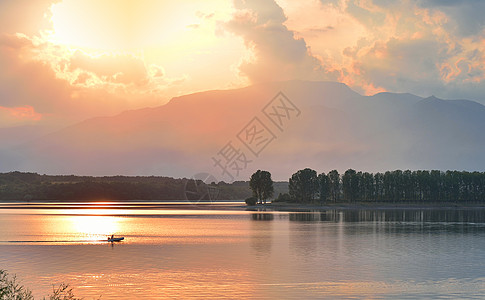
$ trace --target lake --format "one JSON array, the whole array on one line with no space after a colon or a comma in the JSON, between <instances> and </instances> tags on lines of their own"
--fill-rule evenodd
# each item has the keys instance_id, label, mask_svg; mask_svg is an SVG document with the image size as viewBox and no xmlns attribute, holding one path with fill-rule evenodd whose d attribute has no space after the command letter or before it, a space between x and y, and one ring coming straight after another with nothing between
<instances>
[{"instance_id":1,"label":"lake","mask_svg":"<svg viewBox=\"0 0 485 300\"><path fill-rule=\"evenodd\" d=\"M147 299L172 298L265 298L420 299L483 299L485 295L485 209L401 209L329 210L306 212L248 211L241 207L241 203L223 203L210 206L185 203L74 203L70 205L59 203L18 203L0 204L0 268L16 274L20 282L32 290L37 299L52 292L52 284L69 283L76 295L88 299L143 298ZM125 236L124 242L110 244L103 241L110 234Z\"/></svg>"}]
</instances>

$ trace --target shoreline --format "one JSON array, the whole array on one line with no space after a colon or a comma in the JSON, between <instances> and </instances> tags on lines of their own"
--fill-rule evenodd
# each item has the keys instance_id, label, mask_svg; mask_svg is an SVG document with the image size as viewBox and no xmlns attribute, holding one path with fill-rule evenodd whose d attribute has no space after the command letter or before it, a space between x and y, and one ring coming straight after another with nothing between
<instances>
[{"instance_id":1,"label":"shoreline","mask_svg":"<svg viewBox=\"0 0 485 300\"><path fill-rule=\"evenodd\" d=\"M337 203L321 204L303 203L305 204L282 202L260 204L252 206L248 206L241 200L202 202L192 202L185 200L155 201L131 200L129 201L83 201L71 202L49 201L0 201L0 209L109 209L144 209L148 210L155 209L209 210L230 211L240 211L269 212L273 211L286 212L303 212L337 210L481 210L485 209L485 203L470 203L460 204L452 202L416 203L390 203L386 202L372 203Z\"/></svg>"},{"instance_id":2,"label":"shoreline","mask_svg":"<svg viewBox=\"0 0 485 300\"><path fill-rule=\"evenodd\" d=\"M268 203L264 205L246 206L249 209L254 209L258 211L262 209L267 210L265 209L276 211L301 211L345 210L464 210L485 209L485 203L479 203L459 204L451 202L435 203L388 203L384 202L380 203L337 203L318 205L320 204L308 204L286 203L283 202L279 203Z\"/></svg>"}]
</instances>

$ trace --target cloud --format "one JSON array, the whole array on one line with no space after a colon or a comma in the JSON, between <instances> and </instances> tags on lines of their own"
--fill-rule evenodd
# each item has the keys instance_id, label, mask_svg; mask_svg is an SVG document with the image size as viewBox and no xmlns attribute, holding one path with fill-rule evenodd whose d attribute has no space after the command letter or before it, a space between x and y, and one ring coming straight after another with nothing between
<instances>
[{"instance_id":1,"label":"cloud","mask_svg":"<svg viewBox=\"0 0 485 300\"><path fill-rule=\"evenodd\" d=\"M437 61L443 58L444 54L442 53L443 45L435 41L422 39L416 40L401 40L392 38L385 42L375 42L372 47L359 54L355 54L353 59L359 62L357 66L358 72L363 76L370 79L370 81L386 87L386 89L393 91L407 91L412 90L416 93L421 94L429 93L431 89L437 89L440 75L439 71L436 67Z\"/></svg>"},{"instance_id":2,"label":"cloud","mask_svg":"<svg viewBox=\"0 0 485 300\"><path fill-rule=\"evenodd\" d=\"M50 20L49 22L50 14L49 9L52 4L60 0L38 0L34 1L26 0L9 0L5 1L0 1L0 27L2 33L14 34L20 32L29 36L39 33L39 28L45 29L50 27Z\"/></svg>"},{"instance_id":3,"label":"cloud","mask_svg":"<svg viewBox=\"0 0 485 300\"><path fill-rule=\"evenodd\" d=\"M236 12L232 20L226 23L226 28L244 39L246 45L251 51L251 58L244 59L239 66L239 71L252 82L259 82L298 79L323 79L325 76L319 60L311 54L304 39L295 37L294 32L288 29L284 24L287 19L281 7L275 2L271 0L263 1L251 0L247 1L235 1Z\"/></svg>"},{"instance_id":4,"label":"cloud","mask_svg":"<svg viewBox=\"0 0 485 300\"><path fill-rule=\"evenodd\" d=\"M0 106L8 108L29 106L35 108L35 112L43 116L37 123L44 123L65 125L94 116L115 114L125 110L148 106L159 105L171 98L173 90L180 90L180 83L186 80L187 76L169 78L165 76L164 68L156 64L147 65L141 57L131 54L108 54L90 55L80 50L72 52L68 47L51 43L41 37L29 37L23 34L0 34L0 102ZM19 124L18 120L10 117L4 119L0 126L9 126L8 124Z\"/></svg>"},{"instance_id":5,"label":"cloud","mask_svg":"<svg viewBox=\"0 0 485 300\"><path fill-rule=\"evenodd\" d=\"M49 112L57 105L54 100L65 95L67 91L67 85L61 81L56 79L54 71L45 64L35 61L33 61L29 58L36 49L32 42L24 36L8 35L3 35L0 39L0 70L0 106L9 107L13 107L21 105L29 105L37 108L42 113Z\"/></svg>"},{"instance_id":6,"label":"cloud","mask_svg":"<svg viewBox=\"0 0 485 300\"><path fill-rule=\"evenodd\" d=\"M93 57L79 50L70 57L69 66L70 71L77 70L91 72L102 80L107 82L127 84L134 84L138 86L146 85L149 81L147 68L142 60L137 58L132 55L102 55Z\"/></svg>"},{"instance_id":7,"label":"cloud","mask_svg":"<svg viewBox=\"0 0 485 300\"><path fill-rule=\"evenodd\" d=\"M160 66L153 64L149 66L149 72L151 77L156 78L164 77L165 73L164 69Z\"/></svg>"},{"instance_id":8,"label":"cloud","mask_svg":"<svg viewBox=\"0 0 485 300\"><path fill-rule=\"evenodd\" d=\"M446 26L448 30L452 30L456 34L460 36L468 37L483 33L485 26L485 19L483 13L485 10L485 2L481 0L423 0L418 1L419 5L426 8L436 10L440 10L450 17L450 22Z\"/></svg>"},{"instance_id":9,"label":"cloud","mask_svg":"<svg viewBox=\"0 0 485 300\"><path fill-rule=\"evenodd\" d=\"M191 0L174 3L149 0L136 4L130 2L108 1L100 5L97 1L79 2L74 1L40 0L34 3L24 0L0 2L0 107L17 107L29 105L44 116L39 122L49 122L57 118L72 123L89 117L114 114L125 110L164 104L175 96L208 89L225 88L229 86L242 87L243 81L233 71L233 65L239 62L240 56L245 50L242 41L233 35L217 36L214 32L216 27L231 18L232 4L218 0L201 2ZM128 37L129 48L124 48L124 37ZM106 30L115 30L116 35L106 34ZM189 30L190 24L197 25L197 30Z\"/></svg>"},{"instance_id":10,"label":"cloud","mask_svg":"<svg viewBox=\"0 0 485 300\"><path fill-rule=\"evenodd\" d=\"M7 48L10 50L15 50L25 48L33 47L33 44L31 40L26 36L22 34L16 33L18 34L5 34L7 33L0 35L0 47Z\"/></svg>"},{"instance_id":11,"label":"cloud","mask_svg":"<svg viewBox=\"0 0 485 300\"><path fill-rule=\"evenodd\" d=\"M56 118L74 121L87 117L117 113L127 109L163 104L174 96L207 89L237 87L247 83L295 79L312 80L332 80L344 82L359 92L370 95L382 91L409 92L424 96L435 95L442 98L467 98L485 101L485 42L484 19L481 15L485 2L476 0L443 1L431 0L389 1L381 0L302 0L297 2L289 0L257 0L235 1L233 6L216 2L209 6L193 2L188 6L168 5L164 11L157 3L158 9L151 9L147 1L143 11L150 10L150 20L156 21L142 31L145 44L162 41L155 49L108 49L76 48L49 38L49 30L55 32L54 23L48 20L56 11L49 8L54 1L39 0L32 4L25 0L0 1L0 106L8 108L29 106L44 117L37 122L47 122ZM159 11L168 16L174 11L176 28L158 26L173 19L159 17ZM64 15L74 31L85 21L81 17L73 23L66 17L75 15ZM66 29L66 37L77 37L68 30L60 22L59 29ZM72 2L90 13L89 5ZM89 33L96 33L97 25L92 22ZM27 20L20 22L17 15L26 16ZM124 22L122 13L116 21Z\"/></svg>"},{"instance_id":12,"label":"cloud","mask_svg":"<svg viewBox=\"0 0 485 300\"><path fill-rule=\"evenodd\" d=\"M444 98L468 98L485 102L485 87L482 83L485 78L485 66L483 62L485 58L485 20L481 13L485 8L485 2L469 0L455 1L422 0L404 1L366 0L331 1L323 0L319 1L307 0L300 1L298 5L286 0L277 0L282 6L288 19L285 23L289 31L294 30L299 38L303 38L313 57L317 57L325 74L336 74L336 79L367 95L386 90L393 92L409 92L424 96L435 95ZM331 30L320 30L331 27Z\"/></svg>"},{"instance_id":13,"label":"cloud","mask_svg":"<svg viewBox=\"0 0 485 300\"><path fill-rule=\"evenodd\" d=\"M22 107L6 107L0 106L0 127L5 127L21 125L31 124L42 119L42 115L36 112L32 106L27 105Z\"/></svg>"},{"instance_id":14,"label":"cloud","mask_svg":"<svg viewBox=\"0 0 485 300\"><path fill-rule=\"evenodd\" d=\"M1 35L0 40L0 100L0 105L3 109L1 126L8 126L19 124L20 119L26 122L34 121L51 124L69 124L89 117L116 113L133 107L122 92L118 93L108 90L102 85L94 85L90 82L99 83L93 74L96 70L95 66L89 67L89 60L86 65L90 71L76 69L74 73L69 70L69 56L65 56L59 48L45 43L39 43L23 35ZM124 69L113 67L107 77L112 76L112 81L140 83L147 76L145 69L139 68L124 74ZM150 99L152 95L141 94L137 97L133 97L134 101ZM23 110L29 106L33 110ZM41 114L43 118L35 118ZM126 62L120 59L119 63ZM152 103L157 100L151 99Z\"/></svg>"}]
</instances>

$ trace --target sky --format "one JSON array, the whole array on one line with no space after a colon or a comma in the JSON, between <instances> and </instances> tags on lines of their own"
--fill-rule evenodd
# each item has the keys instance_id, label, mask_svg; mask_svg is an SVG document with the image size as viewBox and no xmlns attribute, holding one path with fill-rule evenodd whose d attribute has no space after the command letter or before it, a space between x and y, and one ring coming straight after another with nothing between
<instances>
[{"instance_id":1,"label":"sky","mask_svg":"<svg viewBox=\"0 0 485 300\"><path fill-rule=\"evenodd\" d=\"M363 95L371 95L381 92L407 92L426 97L433 95L446 99L471 99L485 104L485 0L301 0L240 0L232 1L216 0L198 1L192 0L170 1L146 0L82 0L2 0L0 7L0 128L27 125L64 126L97 116L113 115L129 109L158 106L168 102L172 97L205 90L238 88L261 82L297 79L335 81L342 82Z\"/></svg>"}]
</instances>

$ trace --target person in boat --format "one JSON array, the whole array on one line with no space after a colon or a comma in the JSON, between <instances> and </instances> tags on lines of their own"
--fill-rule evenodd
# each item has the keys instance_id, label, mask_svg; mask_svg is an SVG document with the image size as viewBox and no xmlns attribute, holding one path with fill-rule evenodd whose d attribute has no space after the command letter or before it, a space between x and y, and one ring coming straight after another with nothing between
<instances>
[{"instance_id":1,"label":"person in boat","mask_svg":"<svg viewBox=\"0 0 485 300\"><path fill-rule=\"evenodd\" d=\"M113 240L114 239L114 235L111 235L111 238L109 239Z\"/></svg>"}]
</instances>

